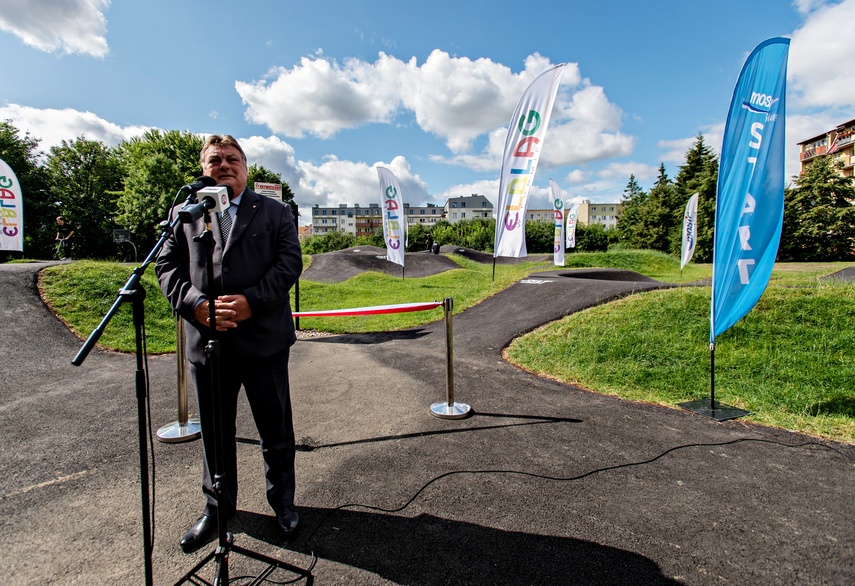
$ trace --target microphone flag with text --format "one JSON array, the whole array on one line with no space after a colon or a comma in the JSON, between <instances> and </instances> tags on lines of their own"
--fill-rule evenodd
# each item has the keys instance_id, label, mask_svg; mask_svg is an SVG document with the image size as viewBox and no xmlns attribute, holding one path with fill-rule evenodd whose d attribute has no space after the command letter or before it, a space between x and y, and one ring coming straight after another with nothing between
<instances>
[{"instance_id":1,"label":"microphone flag with text","mask_svg":"<svg viewBox=\"0 0 855 586\"><path fill-rule=\"evenodd\" d=\"M186 205L178 212L178 216L181 222L190 223L195 221L202 216L205 210L209 210L216 213L228 209L233 192L231 187L224 185L202 187L196 192L197 201Z\"/></svg>"}]
</instances>

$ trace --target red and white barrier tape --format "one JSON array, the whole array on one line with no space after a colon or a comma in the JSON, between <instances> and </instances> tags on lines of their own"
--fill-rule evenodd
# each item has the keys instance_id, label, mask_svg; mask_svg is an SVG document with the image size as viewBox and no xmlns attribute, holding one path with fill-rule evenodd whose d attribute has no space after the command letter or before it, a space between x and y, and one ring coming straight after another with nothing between
<instances>
[{"instance_id":1,"label":"red and white barrier tape","mask_svg":"<svg viewBox=\"0 0 855 586\"><path fill-rule=\"evenodd\" d=\"M443 302L425 302L423 303L414 303L356 308L315 311L305 311L291 313L295 317L317 317L340 316L374 315L381 314L411 312L429 310L443 305Z\"/></svg>"}]
</instances>

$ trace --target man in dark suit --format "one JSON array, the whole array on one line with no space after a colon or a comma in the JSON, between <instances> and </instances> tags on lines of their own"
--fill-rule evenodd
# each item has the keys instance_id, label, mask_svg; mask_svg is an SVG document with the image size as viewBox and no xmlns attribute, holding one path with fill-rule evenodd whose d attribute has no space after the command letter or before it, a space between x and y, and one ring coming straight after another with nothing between
<instances>
[{"instance_id":1,"label":"man in dark suit","mask_svg":"<svg viewBox=\"0 0 855 586\"><path fill-rule=\"evenodd\" d=\"M288 377L289 351L296 339L291 312L289 291L302 272L302 255L291 207L247 189L248 168L245 154L234 137L213 135L205 141L200 157L203 173L233 190L230 209L211 216L214 283L208 283L206 245L192 240L205 230L204 218L177 226L155 262L160 286L173 308L187 321L186 336L190 375L196 387L203 441L203 492L207 501L202 515L179 542L185 553L197 549L216 533L218 515L233 516L237 502L236 413L239 388L243 385L260 436L267 484L267 498L282 533L288 538L295 533L300 519L294 508L294 470L295 446ZM221 395L224 488L223 493L224 510L218 510L212 479L215 469L215 444L211 371L205 349L210 336L209 303L214 303L217 336L220 345L219 380Z\"/></svg>"}]
</instances>

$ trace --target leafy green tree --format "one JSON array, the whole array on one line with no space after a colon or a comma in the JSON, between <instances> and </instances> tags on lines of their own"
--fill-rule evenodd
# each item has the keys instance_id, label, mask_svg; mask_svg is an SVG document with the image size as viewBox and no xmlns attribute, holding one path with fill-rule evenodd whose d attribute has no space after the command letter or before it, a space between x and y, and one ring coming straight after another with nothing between
<instances>
[{"instance_id":1,"label":"leafy green tree","mask_svg":"<svg viewBox=\"0 0 855 586\"><path fill-rule=\"evenodd\" d=\"M492 252L495 238L495 220L491 218L475 218L466 221L464 226L468 231L464 246L473 250L488 252Z\"/></svg>"},{"instance_id":2,"label":"leafy green tree","mask_svg":"<svg viewBox=\"0 0 855 586\"><path fill-rule=\"evenodd\" d=\"M475 218L462 220L452 224L445 220L438 221L431 229L433 240L441 246L446 245L459 246L481 251L492 251L495 231L495 221L491 218Z\"/></svg>"},{"instance_id":3,"label":"leafy green tree","mask_svg":"<svg viewBox=\"0 0 855 586\"><path fill-rule=\"evenodd\" d=\"M409 227L407 252L413 252L424 251L426 238L430 235L431 231L427 225L419 223L416 223ZM382 243L382 227L381 230L380 228Z\"/></svg>"},{"instance_id":4,"label":"leafy green tree","mask_svg":"<svg viewBox=\"0 0 855 586\"><path fill-rule=\"evenodd\" d=\"M434 242L440 245L451 245L458 244L454 241L455 237L453 227L447 220L438 220L433 226L431 231Z\"/></svg>"},{"instance_id":5,"label":"leafy green tree","mask_svg":"<svg viewBox=\"0 0 855 586\"><path fill-rule=\"evenodd\" d=\"M576 250L580 251L589 252L606 251L609 247L609 233L603 225L597 223L588 225L578 225L576 229Z\"/></svg>"},{"instance_id":6,"label":"leafy green tree","mask_svg":"<svg viewBox=\"0 0 855 586\"><path fill-rule=\"evenodd\" d=\"M205 140L202 137L188 131L163 131L156 129L146 131L142 136L134 137L118 145L117 151L126 172L141 160L160 154L174 163L183 174L181 185L174 185L168 195L171 199L182 185L189 183L201 174L200 152Z\"/></svg>"},{"instance_id":7,"label":"leafy green tree","mask_svg":"<svg viewBox=\"0 0 855 586\"><path fill-rule=\"evenodd\" d=\"M360 236L356 238L354 246L371 246L383 248L386 246L384 239L382 226L375 229L369 236ZM412 231L409 236L409 241L410 245L407 249L407 251L412 250L413 242Z\"/></svg>"},{"instance_id":8,"label":"leafy green tree","mask_svg":"<svg viewBox=\"0 0 855 586\"><path fill-rule=\"evenodd\" d=\"M87 140L82 136L70 142L63 140L60 146L51 147L47 167L49 175L50 192L57 202L60 212L73 223L75 232L73 254L85 258L115 258L117 250L112 238L117 208L117 195L122 189L122 179L121 164L114 151L100 142Z\"/></svg>"},{"instance_id":9,"label":"leafy green tree","mask_svg":"<svg viewBox=\"0 0 855 586\"><path fill-rule=\"evenodd\" d=\"M58 208L49 194L49 185L47 172L39 161L43 153L38 150L39 140L26 133L22 136L17 128L9 120L0 122L0 159L6 162L15 174L21 187L24 215L24 253L5 251L0 252L0 262L13 258L27 257L32 258L50 258L53 252L56 229L55 217L59 215Z\"/></svg>"},{"instance_id":10,"label":"leafy green tree","mask_svg":"<svg viewBox=\"0 0 855 586\"><path fill-rule=\"evenodd\" d=\"M150 250L160 233L159 222L167 219L176 194L185 179L184 175L174 162L161 153L153 153L136 160L134 165L126 167L124 189L117 201L118 216L117 223L131 231L133 241L138 248L145 251Z\"/></svg>"},{"instance_id":11,"label":"leafy green tree","mask_svg":"<svg viewBox=\"0 0 855 586\"><path fill-rule=\"evenodd\" d=\"M852 177L840 177L830 157L817 157L795 180L796 187L785 189L784 219L779 254L779 260L808 261L831 261L850 260L855 258L855 188Z\"/></svg>"},{"instance_id":12,"label":"leafy green tree","mask_svg":"<svg viewBox=\"0 0 855 586\"><path fill-rule=\"evenodd\" d=\"M160 234L159 223L168 217L170 208L177 203L176 197L181 186L190 183L201 174L200 152L204 142L201 137L187 131L162 131L154 129L120 144L116 149L125 179L124 188L119 195L117 223L130 230L137 248L144 250L150 249Z\"/></svg>"},{"instance_id":13,"label":"leafy green tree","mask_svg":"<svg viewBox=\"0 0 855 586\"><path fill-rule=\"evenodd\" d=\"M555 227L554 221L544 220L528 221L525 224L525 233L526 249L529 254L538 254L553 253L554 249Z\"/></svg>"},{"instance_id":14,"label":"leafy green tree","mask_svg":"<svg viewBox=\"0 0 855 586\"><path fill-rule=\"evenodd\" d=\"M303 253L312 255L341 250L355 246L356 242L356 238L354 234L336 231L331 231L323 235L314 235L305 240L302 245Z\"/></svg>"}]
</instances>

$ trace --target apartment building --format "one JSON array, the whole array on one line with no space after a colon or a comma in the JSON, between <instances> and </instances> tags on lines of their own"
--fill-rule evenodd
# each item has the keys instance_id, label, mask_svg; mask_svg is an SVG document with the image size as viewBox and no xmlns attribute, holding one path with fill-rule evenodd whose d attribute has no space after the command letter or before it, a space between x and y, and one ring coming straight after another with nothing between
<instances>
[{"instance_id":1,"label":"apartment building","mask_svg":"<svg viewBox=\"0 0 855 586\"><path fill-rule=\"evenodd\" d=\"M322 207L316 203L312 208L312 214L311 235L323 235L331 231L353 234L358 237L372 235L377 228L382 228L382 210L379 203L374 203L364 206L357 203L352 206L345 204L329 207ZM404 207L404 214L409 225L420 223L431 226L443 217L443 208L435 204L428 204L424 206L411 206L405 202Z\"/></svg>"},{"instance_id":2,"label":"apartment building","mask_svg":"<svg viewBox=\"0 0 855 586\"><path fill-rule=\"evenodd\" d=\"M800 175L812 161L823 156L830 156L838 167L838 173L844 177L855 177L855 118L823 133L798 143L800 150Z\"/></svg>"},{"instance_id":3,"label":"apartment building","mask_svg":"<svg viewBox=\"0 0 855 586\"><path fill-rule=\"evenodd\" d=\"M615 228L622 209L622 203L592 203L587 200L579 204L577 222L587 225L596 224L600 224L607 228ZM537 209L539 210L527 210L526 215L526 221L553 221L554 217L553 210Z\"/></svg>"},{"instance_id":4,"label":"apartment building","mask_svg":"<svg viewBox=\"0 0 855 586\"><path fill-rule=\"evenodd\" d=\"M603 225L606 229L611 228L616 228L617 222L620 216L622 208L622 203L593 203L587 200L580 204L577 221L586 225L599 224Z\"/></svg>"},{"instance_id":5,"label":"apartment building","mask_svg":"<svg viewBox=\"0 0 855 586\"><path fill-rule=\"evenodd\" d=\"M444 219L450 223L456 223L463 220L470 220L476 218L493 218L493 206L485 196L476 194L469 195L471 196L452 197L447 200L444 209Z\"/></svg>"}]
</instances>

